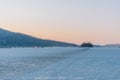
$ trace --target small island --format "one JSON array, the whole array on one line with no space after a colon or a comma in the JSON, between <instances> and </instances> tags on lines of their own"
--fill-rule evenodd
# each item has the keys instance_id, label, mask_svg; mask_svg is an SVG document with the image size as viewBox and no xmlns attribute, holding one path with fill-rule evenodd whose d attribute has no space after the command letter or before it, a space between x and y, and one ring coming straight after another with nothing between
<instances>
[{"instance_id":1,"label":"small island","mask_svg":"<svg viewBox=\"0 0 120 80\"><path fill-rule=\"evenodd\" d=\"M87 43L83 43L82 42L81 47L93 47L93 44L89 42Z\"/></svg>"}]
</instances>

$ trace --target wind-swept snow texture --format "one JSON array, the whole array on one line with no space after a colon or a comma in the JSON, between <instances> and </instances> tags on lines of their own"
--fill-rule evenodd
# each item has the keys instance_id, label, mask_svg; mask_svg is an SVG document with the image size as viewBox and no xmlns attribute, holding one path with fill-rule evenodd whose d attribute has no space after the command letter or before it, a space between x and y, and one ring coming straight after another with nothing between
<instances>
[{"instance_id":1,"label":"wind-swept snow texture","mask_svg":"<svg viewBox=\"0 0 120 80\"><path fill-rule=\"evenodd\" d=\"M16 48L0 49L0 80L120 80L120 48L89 48L91 49L85 48L57 48L53 47L55 48Z\"/></svg>"}]
</instances>

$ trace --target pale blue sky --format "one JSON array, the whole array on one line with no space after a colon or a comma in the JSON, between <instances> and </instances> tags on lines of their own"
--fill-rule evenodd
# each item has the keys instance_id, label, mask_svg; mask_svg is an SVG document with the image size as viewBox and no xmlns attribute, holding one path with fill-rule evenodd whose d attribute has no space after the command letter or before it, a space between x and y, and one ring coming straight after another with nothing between
<instances>
[{"instance_id":1,"label":"pale blue sky","mask_svg":"<svg viewBox=\"0 0 120 80\"><path fill-rule=\"evenodd\" d=\"M70 42L76 43L80 43L84 41L90 41L97 44L116 43L120 43L120 17L120 0L0 0L0 27L14 31L19 32L20 32L38 37L43 38L56 40Z\"/></svg>"}]
</instances>

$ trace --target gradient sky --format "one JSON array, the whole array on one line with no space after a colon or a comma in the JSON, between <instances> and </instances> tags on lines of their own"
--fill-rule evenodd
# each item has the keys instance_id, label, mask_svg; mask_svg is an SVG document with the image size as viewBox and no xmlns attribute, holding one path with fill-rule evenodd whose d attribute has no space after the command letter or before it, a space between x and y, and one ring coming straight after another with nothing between
<instances>
[{"instance_id":1,"label":"gradient sky","mask_svg":"<svg viewBox=\"0 0 120 80\"><path fill-rule=\"evenodd\" d=\"M85 41L89 41L98 44L116 43L120 43L120 0L0 0L0 27L3 28L13 31L27 34L41 38L45 39L49 39L61 41L70 42L79 44Z\"/></svg>"}]
</instances>

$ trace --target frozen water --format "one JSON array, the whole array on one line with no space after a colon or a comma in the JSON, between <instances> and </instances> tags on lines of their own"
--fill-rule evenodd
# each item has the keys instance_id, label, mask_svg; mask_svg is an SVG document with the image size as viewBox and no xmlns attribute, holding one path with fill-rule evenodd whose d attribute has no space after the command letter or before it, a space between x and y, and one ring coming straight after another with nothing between
<instances>
[{"instance_id":1,"label":"frozen water","mask_svg":"<svg viewBox=\"0 0 120 80\"><path fill-rule=\"evenodd\" d=\"M85 48L59 48L52 47L54 48L12 48L0 49L0 80L120 80L120 48L93 48L89 49Z\"/></svg>"}]
</instances>

